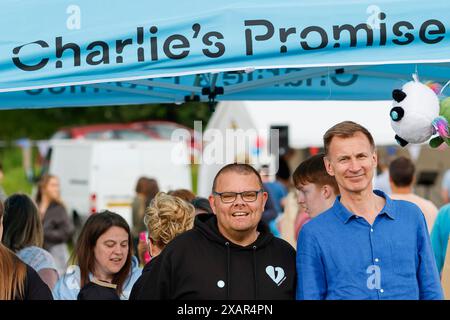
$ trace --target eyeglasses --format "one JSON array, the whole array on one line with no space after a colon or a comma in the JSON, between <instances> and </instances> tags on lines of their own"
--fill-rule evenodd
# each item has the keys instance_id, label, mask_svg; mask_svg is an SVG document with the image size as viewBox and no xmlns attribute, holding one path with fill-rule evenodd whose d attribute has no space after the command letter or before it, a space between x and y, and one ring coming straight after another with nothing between
<instances>
[{"instance_id":1,"label":"eyeglasses","mask_svg":"<svg viewBox=\"0 0 450 320\"><path fill-rule=\"evenodd\" d=\"M216 195L220 196L221 201L224 203L231 203L235 201L237 197L237 195L240 195L243 201L248 202L252 202L256 201L257 198L259 193L264 192L264 191L265 190L262 189L255 191L247 191L236 193L238 192L221 192L221 193L213 191L213 194Z\"/></svg>"}]
</instances>

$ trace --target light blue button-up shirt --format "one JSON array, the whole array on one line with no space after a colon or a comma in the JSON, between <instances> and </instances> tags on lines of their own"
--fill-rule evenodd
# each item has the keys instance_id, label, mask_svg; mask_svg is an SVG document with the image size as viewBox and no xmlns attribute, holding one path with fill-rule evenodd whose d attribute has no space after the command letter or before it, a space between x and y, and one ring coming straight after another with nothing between
<instances>
[{"instance_id":1,"label":"light blue button-up shirt","mask_svg":"<svg viewBox=\"0 0 450 320\"><path fill-rule=\"evenodd\" d=\"M352 213L341 204L339 196L331 208L312 220L303 227L299 236L297 247L297 270L298 278L296 294L297 299L334 299L353 299L357 300L374 299L444 299L437 269L431 247L425 219L420 209L413 203L400 200L393 200L381 191L375 190L376 194L386 199L386 204L371 225L363 218Z\"/></svg>"}]
</instances>

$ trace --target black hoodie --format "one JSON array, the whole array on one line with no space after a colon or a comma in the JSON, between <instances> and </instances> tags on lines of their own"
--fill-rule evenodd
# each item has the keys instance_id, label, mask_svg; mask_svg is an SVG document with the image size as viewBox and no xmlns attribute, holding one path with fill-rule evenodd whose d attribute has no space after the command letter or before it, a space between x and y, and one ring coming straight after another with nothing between
<instances>
[{"instance_id":1,"label":"black hoodie","mask_svg":"<svg viewBox=\"0 0 450 320\"><path fill-rule=\"evenodd\" d=\"M212 214L201 214L196 217L193 229L182 234L171 241L158 257L154 259L145 267L142 275L133 288L130 299L238 299L242 300L265 299L295 299L296 270L295 265L296 254L292 246L282 239L276 238L269 232L268 227L261 221L258 226L259 235L256 241L251 245L244 247L234 244L221 235L218 229L216 216Z\"/></svg>"}]
</instances>

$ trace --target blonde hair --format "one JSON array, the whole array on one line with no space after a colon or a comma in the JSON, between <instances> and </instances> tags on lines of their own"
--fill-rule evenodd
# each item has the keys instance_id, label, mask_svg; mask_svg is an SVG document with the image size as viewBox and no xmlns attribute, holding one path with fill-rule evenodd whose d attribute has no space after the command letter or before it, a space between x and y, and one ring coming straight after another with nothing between
<instances>
[{"instance_id":1,"label":"blonde hair","mask_svg":"<svg viewBox=\"0 0 450 320\"><path fill-rule=\"evenodd\" d=\"M160 192L155 197L150 204L145 213L144 222L146 225L149 233L149 237L155 245L162 249L174 238L178 235L192 228L194 220L195 212L194 206L178 197L172 196L162 192Z\"/></svg>"},{"instance_id":2,"label":"blonde hair","mask_svg":"<svg viewBox=\"0 0 450 320\"><path fill-rule=\"evenodd\" d=\"M24 263L11 251L2 244L0 244L0 300L13 300L17 298L22 299L24 298L24 287L26 275L26 267Z\"/></svg>"}]
</instances>

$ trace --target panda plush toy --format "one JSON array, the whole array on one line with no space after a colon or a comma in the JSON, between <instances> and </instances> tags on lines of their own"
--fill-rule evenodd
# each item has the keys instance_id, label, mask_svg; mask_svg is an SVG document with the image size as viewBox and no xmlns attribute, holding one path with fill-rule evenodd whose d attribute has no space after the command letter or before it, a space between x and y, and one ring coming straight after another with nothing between
<instances>
[{"instance_id":1,"label":"panda plush toy","mask_svg":"<svg viewBox=\"0 0 450 320\"><path fill-rule=\"evenodd\" d=\"M425 142L433 136L436 135L429 143L432 148L436 148L444 142L450 146L449 124L450 120L450 97L441 101L431 87L421 83L414 76L414 81L407 82L401 89L397 89L392 92L393 100L393 106L390 112L391 125L396 134L395 138L399 145L403 147L410 143L417 144Z\"/></svg>"}]
</instances>

